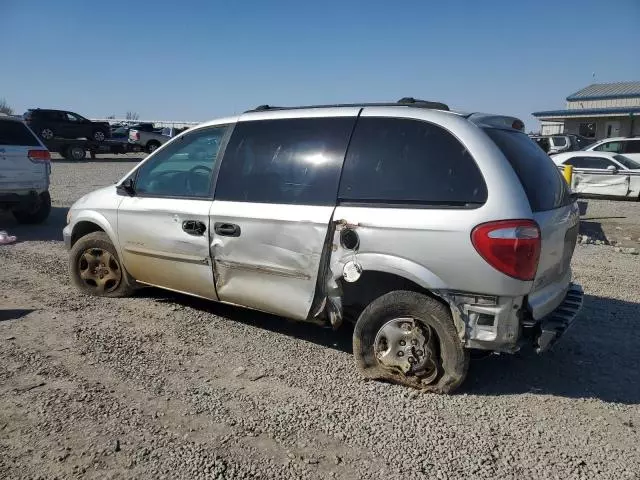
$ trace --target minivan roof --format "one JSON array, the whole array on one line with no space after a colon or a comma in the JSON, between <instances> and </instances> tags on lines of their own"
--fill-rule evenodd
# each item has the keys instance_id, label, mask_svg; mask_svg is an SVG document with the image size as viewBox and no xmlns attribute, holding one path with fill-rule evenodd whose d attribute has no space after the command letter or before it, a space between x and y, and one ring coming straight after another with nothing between
<instances>
[{"instance_id":1,"label":"minivan roof","mask_svg":"<svg viewBox=\"0 0 640 480\"><path fill-rule=\"evenodd\" d=\"M266 105L261 105L253 109L248 110L244 113L255 112L260 112L276 110L292 110L318 108L330 108L353 107L391 106L405 106L450 111L448 105L441 102L428 101L424 100L416 99L412 97L404 97L396 102L385 102L363 103L339 104L309 105L302 106L286 107Z\"/></svg>"}]
</instances>

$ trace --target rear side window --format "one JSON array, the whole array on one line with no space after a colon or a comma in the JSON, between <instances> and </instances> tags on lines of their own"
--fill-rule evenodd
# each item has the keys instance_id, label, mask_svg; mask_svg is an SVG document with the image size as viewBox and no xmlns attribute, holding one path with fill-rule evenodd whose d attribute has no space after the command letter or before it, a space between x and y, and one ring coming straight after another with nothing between
<instances>
[{"instance_id":1,"label":"rear side window","mask_svg":"<svg viewBox=\"0 0 640 480\"><path fill-rule=\"evenodd\" d=\"M567 204L570 200L568 187L559 170L550 158L523 133L507 130L491 128L486 128L485 131L502 152L512 166L522 185L528 198L532 211L536 212L551 210Z\"/></svg>"},{"instance_id":2,"label":"rear side window","mask_svg":"<svg viewBox=\"0 0 640 480\"><path fill-rule=\"evenodd\" d=\"M640 140L636 140L632 141L629 141L625 142L625 147L624 152L627 153L640 153Z\"/></svg>"},{"instance_id":3,"label":"rear side window","mask_svg":"<svg viewBox=\"0 0 640 480\"><path fill-rule=\"evenodd\" d=\"M0 120L0 145L23 146L27 146L40 147L40 144L35 137L23 123L16 121L12 121Z\"/></svg>"},{"instance_id":4,"label":"rear side window","mask_svg":"<svg viewBox=\"0 0 640 480\"><path fill-rule=\"evenodd\" d=\"M401 205L434 205L466 207L482 204L487 200L487 188L479 169L467 150L452 134L440 127L426 122L408 119L361 117L358 121L345 162L339 193L341 202L367 203Z\"/></svg>"},{"instance_id":5,"label":"rear side window","mask_svg":"<svg viewBox=\"0 0 640 480\"><path fill-rule=\"evenodd\" d=\"M637 161L629 158L622 155L614 155L614 158L620 163L629 169L640 169L640 162Z\"/></svg>"},{"instance_id":6,"label":"rear side window","mask_svg":"<svg viewBox=\"0 0 640 480\"><path fill-rule=\"evenodd\" d=\"M340 174L348 143L355 121L355 117L337 117L333 118L307 118L267 120L240 122L236 125L224 155L217 181L215 199L244 202L315 205L335 205Z\"/></svg>"},{"instance_id":7,"label":"rear side window","mask_svg":"<svg viewBox=\"0 0 640 480\"><path fill-rule=\"evenodd\" d=\"M610 142L606 142L594 148L594 151L605 152L621 153L623 149L623 143L618 141L614 141Z\"/></svg>"},{"instance_id":8,"label":"rear side window","mask_svg":"<svg viewBox=\"0 0 640 480\"><path fill-rule=\"evenodd\" d=\"M567 165L571 165L576 168L591 169L606 169L610 166L615 166L615 164L609 160L605 158L599 157L574 157L564 162Z\"/></svg>"}]
</instances>

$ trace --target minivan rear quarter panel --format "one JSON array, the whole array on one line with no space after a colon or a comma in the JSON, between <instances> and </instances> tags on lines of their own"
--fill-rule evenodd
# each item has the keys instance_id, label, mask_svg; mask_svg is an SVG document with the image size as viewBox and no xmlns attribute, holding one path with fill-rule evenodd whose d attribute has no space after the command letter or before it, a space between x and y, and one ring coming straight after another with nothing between
<instances>
[{"instance_id":1,"label":"minivan rear quarter panel","mask_svg":"<svg viewBox=\"0 0 640 480\"><path fill-rule=\"evenodd\" d=\"M398 258L398 269L389 273L401 274L404 268L400 264L412 263L421 274L419 285L429 289L448 289L495 295L522 296L529 292L532 283L511 278L491 267L476 251L471 241L471 231L479 224L495 220L533 218L530 206L518 178L500 151L481 129L460 115L453 113L422 109L365 107L360 117L393 117L434 123L452 133L471 155L481 171L487 186L488 195L485 204L474 208L425 207L401 208L391 205L371 205L363 206L338 204L334 216L335 221L344 220L355 227L361 240L357 255L362 258L364 269L391 271L390 251ZM339 250L341 264L353 259L353 253Z\"/></svg>"}]
</instances>

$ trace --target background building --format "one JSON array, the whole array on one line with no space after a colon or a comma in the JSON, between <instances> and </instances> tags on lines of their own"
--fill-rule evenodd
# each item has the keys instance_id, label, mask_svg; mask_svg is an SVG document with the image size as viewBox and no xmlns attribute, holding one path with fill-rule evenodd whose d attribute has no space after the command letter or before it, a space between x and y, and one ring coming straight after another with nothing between
<instances>
[{"instance_id":1,"label":"background building","mask_svg":"<svg viewBox=\"0 0 640 480\"><path fill-rule=\"evenodd\" d=\"M576 134L595 139L622 136L631 136L640 135L640 81L603 84L592 84L568 96L565 110L533 112L533 115L541 121L541 134L567 133Z\"/></svg>"}]
</instances>

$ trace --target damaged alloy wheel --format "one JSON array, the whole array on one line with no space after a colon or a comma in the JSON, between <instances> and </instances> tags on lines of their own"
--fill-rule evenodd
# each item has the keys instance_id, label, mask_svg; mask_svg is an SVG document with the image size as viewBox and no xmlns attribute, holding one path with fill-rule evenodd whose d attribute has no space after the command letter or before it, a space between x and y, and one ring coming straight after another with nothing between
<instances>
[{"instance_id":1,"label":"damaged alloy wheel","mask_svg":"<svg viewBox=\"0 0 640 480\"><path fill-rule=\"evenodd\" d=\"M353 351L359 369L367 378L385 380L428 391L443 393L450 393L464 381L468 367L469 357L459 338L448 308L433 298L415 292L403 291L395 291L384 295L372 302L362 313L355 326L353 338Z\"/></svg>"},{"instance_id":2,"label":"damaged alloy wheel","mask_svg":"<svg viewBox=\"0 0 640 480\"><path fill-rule=\"evenodd\" d=\"M126 296L132 293L134 281L129 276L120 263L117 253L107 234L103 232L93 232L79 239L74 245L71 251L69 268L72 281L82 291L90 295L98 296L117 297Z\"/></svg>"}]
</instances>

